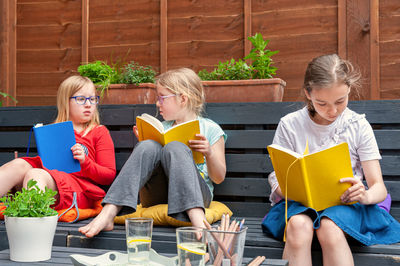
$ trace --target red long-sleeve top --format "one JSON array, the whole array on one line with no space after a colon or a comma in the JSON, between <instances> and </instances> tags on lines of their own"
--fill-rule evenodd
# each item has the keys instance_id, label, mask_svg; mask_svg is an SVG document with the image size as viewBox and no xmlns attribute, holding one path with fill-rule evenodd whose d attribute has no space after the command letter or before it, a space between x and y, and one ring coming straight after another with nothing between
<instances>
[{"instance_id":1,"label":"red long-sleeve top","mask_svg":"<svg viewBox=\"0 0 400 266\"><path fill-rule=\"evenodd\" d=\"M61 209L68 208L72 202L72 193L77 192L78 207L82 208L91 207L94 201L101 199L105 196L105 192L97 185L107 185L111 184L115 177L116 173L114 145L109 132L105 126L100 125L92 129L89 133L84 136L80 133L75 132L76 142L84 146L86 156L85 161L81 166L81 171L74 173L66 173L61 171L45 169L39 156L35 157L21 157L35 168L41 168L45 170L52 176L56 183L59 194L59 199L55 209Z\"/></svg>"}]
</instances>

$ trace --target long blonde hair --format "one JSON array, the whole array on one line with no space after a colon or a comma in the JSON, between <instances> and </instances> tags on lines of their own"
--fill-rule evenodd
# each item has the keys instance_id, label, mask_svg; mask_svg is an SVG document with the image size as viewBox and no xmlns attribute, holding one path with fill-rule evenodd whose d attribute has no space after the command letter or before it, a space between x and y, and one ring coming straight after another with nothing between
<instances>
[{"instance_id":1,"label":"long blonde hair","mask_svg":"<svg viewBox=\"0 0 400 266\"><path fill-rule=\"evenodd\" d=\"M68 121L70 120L69 115L69 107L70 97L71 97L84 86L87 85L93 86L95 93L96 91L95 87L93 83L89 78L76 75L66 78L60 85L58 89L57 96L57 107L58 113L56 118L55 123ZM96 107L91 120L85 124L85 130L83 135L86 135L91 129L100 124L99 112Z\"/></svg>"},{"instance_id":2,"label":"long blonde hair","mask_svg":"<svg viewBox=\"0 0 400 266\"><path fill-rule=\"evenodd\" d=\"M314 58L308 65L305 74L303 89L307 91L310 94L313 89L320 89L327 88L335 84L346 84L354 93L358 94L358 90L360 87L360 83L361 75L358 69L355 69L353 65L349 61L342 59L337 54L331 54L329 55L324 55ZM317 113L311 101L305 97L305 101L309 112L312 117Z\"/></svg>"},{"instance_id":3,"label":"long blonde hair","mask_svg":"<svg viewBox=\"0 0 400 266\"><path fill-rule=\"evenodd\" d=\"M156 84L165 87L173 93L179 95L185 95L188 99L188 103L187 108L191 111L193 111L196 115L200 115L203 111L205 99L204 89L201 80L198 76L193 70L186 68L178 68L180 69L171 70L164 73L160 75L156 78Z\"/></svg>"}]
</instances>

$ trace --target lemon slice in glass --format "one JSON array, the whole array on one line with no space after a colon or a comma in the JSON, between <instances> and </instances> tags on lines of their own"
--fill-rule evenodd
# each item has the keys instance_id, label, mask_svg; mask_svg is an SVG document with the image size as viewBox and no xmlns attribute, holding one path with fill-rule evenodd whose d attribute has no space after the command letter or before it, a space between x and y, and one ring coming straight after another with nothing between
<instances>
[{"instance_id":1,"label":"lemon slice in glass","mask_svg":"<svg viewBox=\"0 0 400 266\"><path fill-rule=\"evenodd\" d=\"M128 239L127 242L129 244L136 242L147 243L151 242L151 239L144 239L134 238L132 239Z\"/></svg>"},{"instance_id":2,"label":"lemon slice in glass","mask_svg":"<svg viewBox=\"0 0 400 266\"><path fill-rule=\"evenodd\" d=\"M201 255L205 255L205 250L201 249L198 244L193 245L192 243L183 243L176 246L178 247L178 248L194 254Z\"/></svg>"}]
</instances>

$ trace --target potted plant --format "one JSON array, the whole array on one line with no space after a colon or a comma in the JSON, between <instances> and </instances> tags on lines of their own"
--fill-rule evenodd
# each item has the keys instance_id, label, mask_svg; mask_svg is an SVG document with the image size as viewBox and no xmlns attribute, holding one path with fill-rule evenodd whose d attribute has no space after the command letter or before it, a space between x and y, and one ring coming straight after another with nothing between
<instances>
[{"instance_id":1,"label":"potted plant","mask_svg":"<svg viewBox=\"0 0 400 266\"><path fill-rule=\"evenodd\" d=\"M202 70L198 73L203 82L206 92L206 102L219 102L223 101L230 102L254 102L277 101L282 101L284 88L286 84L282 79L272 77L276 74L276 67L272 66L273 62L271 56L280 51L269 51L266 47L270 40L264 40L261 34L258 33L248 38L252 42L253 48L248 55L243 58L238 60L232 59L225 62L220 62L214 70L210 72L206 70ZM245 60L252 61L249 65Z\"/></svg>"},{"instance_id":2,"label":"potted plant","mask_svg":"<svg viewBox=\"0 0 400 266\"><path fill-rule=\"evenodd\" d=\"M5 220L5 224L10 250L10 258L12 261L25 262L30 262L47 260L51 258L52 245L57 224L58 217L58 213L50 207L55 201L54 196L58 193L46 187L45 191L40 190L36 184L37 182L32 179L28 181L27 188L17 191L14 195L9 194L4 197L0 198L0 200L7 207L3 212Z\"/></svg>"},{"instance_id":3,"label":"potted plant","mask_svg":"<svg viewBox=\"0 0 400 266\"><path fill-rule=\"evenodd\" d=\"M151 66L141 66L136 62L132 61L124 66L120 67L118 63L111 66L104 62L100 61L95 61L95 62L82 65L78 67L78 72L83 76L90 78L96 85L102 99L102 104L125 104L154 103L156 98L154 80L156 73Z\"/></svg>"}]
</instances>

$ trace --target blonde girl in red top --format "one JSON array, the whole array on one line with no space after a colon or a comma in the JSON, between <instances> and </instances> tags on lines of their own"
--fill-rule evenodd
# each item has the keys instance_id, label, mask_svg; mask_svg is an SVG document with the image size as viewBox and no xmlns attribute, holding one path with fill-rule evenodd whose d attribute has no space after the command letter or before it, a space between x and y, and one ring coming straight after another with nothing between
<instances>
[{"instance_id":1,"label":"blonde girl in red top","mask_svg":"<svg viewBox=\"0 0 400 266\"><path fill-rule=\"evenodd\" d=\"M55 122L72 121L77 143L70 148L74 158L80 162L81 171L73 173L66 173L61 171L46 169L43 165L40 157L24 157L15 159L0 167L0 196L4 195L13 188L18 190L26 186L30 179L36 180L40 189L47 187L57 191L55 207L56 210L69 208L74 202L73 198L75 193L77 208L92 208L94 203L104 197L105 193L98 185L110 185L116 176L114 145L108 130L100 124L97 106L99 98L96 94L95 86L89 78L78 76L71 76L62 82L58 90L57 99L58 114Z\"/></svg>"}]
</instances>

